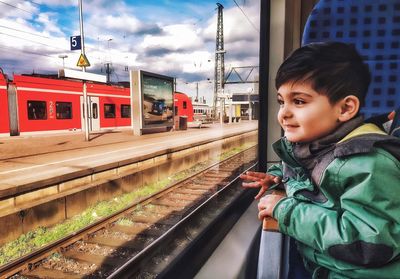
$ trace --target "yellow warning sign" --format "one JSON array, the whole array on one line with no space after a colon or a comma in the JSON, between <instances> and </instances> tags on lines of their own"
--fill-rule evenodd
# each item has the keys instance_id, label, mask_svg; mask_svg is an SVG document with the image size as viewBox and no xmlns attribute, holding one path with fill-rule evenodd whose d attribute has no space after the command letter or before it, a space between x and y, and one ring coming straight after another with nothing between
<instances>
[{"instance_id":1,"label":"yellow warning sign","mask_svg":"<svg viewBox=\"0 0 400 279\"><path fill-rule=\"evenodd\" d=\"M87 58L84 54L81 54L77 63L77 66L82 67L89 67L90 65L90 64Z\"/></svg>"}]
</instances>

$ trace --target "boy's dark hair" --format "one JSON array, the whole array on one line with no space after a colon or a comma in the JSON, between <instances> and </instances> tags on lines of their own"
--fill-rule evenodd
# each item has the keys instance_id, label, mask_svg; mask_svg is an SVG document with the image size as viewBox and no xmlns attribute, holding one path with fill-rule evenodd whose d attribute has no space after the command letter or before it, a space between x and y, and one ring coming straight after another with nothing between
<instances>
[{"instance_id":1,"label":"boy's dark hair","mask_svg":"<svg viewBox=\"0 0 400 279\"><path fill-rule=\"evenodd\" d=\"M326 43L314 43L306 45L294 51L281 65L277 73L275 84L277 90L284 84L288 82L309 81L313 89L319 93L327 96L332 104L349 95L355 95L363 106L364 101L371 79L368 65L364 63L362 58L353 45L337 42L328 42Z\"/></svg>"}]
</instances>

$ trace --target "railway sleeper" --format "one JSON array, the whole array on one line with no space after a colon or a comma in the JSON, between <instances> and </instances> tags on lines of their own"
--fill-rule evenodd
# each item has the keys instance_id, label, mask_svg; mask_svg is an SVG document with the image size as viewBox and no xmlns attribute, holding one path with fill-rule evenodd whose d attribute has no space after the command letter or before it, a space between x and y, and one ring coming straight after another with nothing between
<instances>
[{"instance_id":1,"label":"railway sleeper","mask_svg":"<svg viewBox=\"0 0 400 279\"><path fill-rule=\"evenodd\" d=\"M80 279L85 277L85 276L77 274L70 272L64 272L59 270L46 268L42 266L38 266L38 267L30 271L21 273L21 274L24 278L35 279L41 278L62 279L66 279L64 278L73 279Z\"/></svg>"},{"instance_id":2,"label":"railway sleeper","mask_svg":"<svg viewBox=\"0 0 400 279\"><path fill-rule=\"evenodd\" d=\"M206 184L195 183L197 184L188 185L186 189L195 190L203 190L204 192L208 191L212 189L215 189L216 187L215 183L211 184L210 183Z\"/></svg>"},{"instance_id":3,"label":"railway sleeper","mask_svg":"<svg viewBox=\"0 0 400 279\"><path fill-rule=\"evenodd\" d=\"M109 231L126 233L128 235L137 235L141 233L141 232L149 229L151 225L147 224L136 223L134 226L128 226L115 224L106 229L110 230Z\"/></svg>"},{"instance_id":4,"label":"railway sleeper","mask_svg":"<svg viewBox=\"0 0 400 279\"><path fill-rule=\"evenodd\" d=\"M136 223L147 223L156 224L173 225L181 218L176 217L154 216L132 216L127 218L130 218L128 219Z\"/></svg>"},{"instance_id":5,"label":"railway sleeper","mask_svg":"<svg viewBox=\"0 0 400 279\"><path fill-rule=\"evenodd\" d=\"M176 201L163 198L161 198L151 202L153 203L151 204L162 205L167 206L173 208L178 208L183 209L188 206L188 205L187 201L186 203L178 202Z\"/></svg>"},{"instance_id":6,"label":"railway sleeper","mask_svg":"<svg viewBox=\"0 0 400 279\"><path fill-rule=\"evenodd\" d=\"M156 214L160 214L172 216L179 216L181 215L178 210L176 210L173 208L167 206L161 205L150 205L152 206L147 206L142 209L146 211L147 212L152 212Z\"/></svg>"},{"instance_id":7,"label":"railway sleeper","mask_svg":"<svg viewBox=\"0 0 400 279\"><path fill-rule=\"evenodd\" d=\"M147 246L149 243L145 241L141 241L137 239L130 240L126 240L117 238L112 238L101 236L95 236L90 238L85 241L86 242L90 244L97 244L102 246L106 246L116 248L122 247L125 248L135 251L135 253L138 252Z\"/></svg>"},{"instance_id":8,"label":"railway sleeper","mask_svg":"<svg viewBox=\"0 0 400 279\"><path fill-rule=\"evenodd\" d=\"M207 173L213 173L217 174L222 173L228 174L233 172L232 171L231 169L229 170L225 170L221 169L218 165L217 167L214 167L208 170Z\"/></svg>"},{"instance_id":9,"label":"railway sleeper","mask_svg":"<svg viewBox=\"0 0 400 279\"><path fill-rule=\"evenodd\" d=\"M104 255L98 255L86 252L75 251L71 249L63 253L63 256L67 258L72 259L78 262L82 262L94 264L100 267L105 265L111 267L115 267L123 265L126 261L126 258L115 257L108 255L102 256Z\"/></svg>"},{"instance_id":10,"label":"railway sleeper","mask_svg":"<svg viewBox=\"0 0 400 279\"><path fill-rule=\"evenodd\" d=\"M175 191L175 193L188 195L199 196L203 195L203 194L205 191L201 189L195 189L197 190L191 189L179 189Z\"/></svg>"},{"instance_id":11,"label":"railway sleeper","mask_svg":"<svg viewBox=\"0 0 400 279\"><path fill-rule=\"evenodd\" d=\"M199 180L200 178L200 181L210 182L215 183L223 180L227 177L226 176L224 177L220 176L212 177L208 175L207 174L206 172L205 174L198 178ZM195 180L197 180L196 178Z\"/></svg>"},{"instance_id":12,"label":"railway sleeper","mask_svg":"<svg viewBox=\"0 0 400 279\"><path fill-rule=\"evenodd\" d=\"M185 194L174 192L173 193L169 193L166 197L167 198L181 200L188 201L192 201L192 202L197 200L201 197L198 195L189 194Z\"/></svg>"},{"instance_id":13,"label":"railway sleeper","mask_svg":"<svg viewBox=\"0 0 400 279\"><path fill-rule=\"evenodd\" d=\"M206 172L205 177L210 178L216 179L221 178L219 179L225 180L228 178L226 177L230 175L226 173L207 173Z\"/></svg>"},{"instance_id":14,"label":"railway sleeper","mask_svg":"<svg viewBox=\"0 0 400 279\"><path fill-rule=\"evenodd\" d=\"M242 166L238 164L239 165L237 165L233 167L231 167L224 165L225 166L219 169L218 170L218 171L227 172L234 174L239 171L238 168L238 167Z\"/></svg>"},{"instance_id":15,"label":"railway sleeper","mask_svg":"<svg viewBox=\"0 0 400 279\"><path fill-rule=\"evenodd\" d=\"M168 228L167 226L163 225L156 225L152 226L147 229L139 229L139 230L134 226L126 226L116 225L112 227L111 226L111 230L115 232L121 232L127 234L131 236L137 236L139 235L149 237L158 237L164 233Z\"/></svg>"},{"instance_id":16,"label":"railway sleeper","mask_svg":"<svg viewBox=\"0 0 400 279\"><path fill-rule=\"evenodd\" d=\"M211 186L215 186L217 184L221 182L214 179L209 179L197 178L193 180L192 179L192 183L196 184L197 185Z\"/></svg>"}]
</instances>

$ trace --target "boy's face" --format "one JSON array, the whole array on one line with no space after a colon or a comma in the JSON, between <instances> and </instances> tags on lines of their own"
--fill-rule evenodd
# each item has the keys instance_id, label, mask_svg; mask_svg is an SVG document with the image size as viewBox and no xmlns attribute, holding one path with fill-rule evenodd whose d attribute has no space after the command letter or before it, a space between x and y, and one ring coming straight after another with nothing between
<instances>
[{"instance_id":1,"label":"boy's face","mask_svg":"<svg viewBox=\"0 0 400 279\"><path fill-rule=\"evenodd\" d=\"M281 105L278 113L278 120L282 128L287 139L292 142L310 142L320 138L334 131L339 124L338 118L340 114L341 108L339 103L334 105L331 104L327 96L319 94L307 83L298 82L296 83L289 82L282 85L278 90L278 103Z\"/></svg>"}]
</instances>

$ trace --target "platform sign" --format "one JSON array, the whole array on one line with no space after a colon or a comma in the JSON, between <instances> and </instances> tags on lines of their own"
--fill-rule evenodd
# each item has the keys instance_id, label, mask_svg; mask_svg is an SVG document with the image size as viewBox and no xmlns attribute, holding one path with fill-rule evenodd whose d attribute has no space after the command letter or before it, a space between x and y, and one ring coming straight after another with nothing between
<instances>
[{"instance_id":1,"label":"platform sign","mask_svg":"<svg viewBox=\"0 0 400 279\"><path fill-rule=\"evenodd\" d=\"M80 50L81 48L81 36L79 35L77 36L71 36L70 39L70 49L73 50Z\"/></svg>"},{"instance_id":2,"label":"platform sign","mask_svg":"<svg viewBox=\"0 0 400 279\"><path fill-rule=\"evenodd\" d=\"M89 67L90 65L90 64L87 58L84 54L81 54L78 60L77 65L79 67Z\"/></svg>"},{"instance_id":3,"label":"platform sign","mask_svg":"<svg viewBox=\"0 0 400 279\"><path fill-rule=\"evenodd\" d=\"M143 129L162 128L169 128L174 126L174 107L173 88L174 81L172 77L162 75L139 70L140 71L133 71L131 75L131 95L133 103L132 105L133 111L132 120L134 133L141 136Z\"/></svg>"},{"instance_id":4,"label":"platform sign","mask_svg":"<svg viewBox=\"0 0 400 279\"><path fill-rule=\"evenodd\" d=\"M60 69L58 75L60 77L65 77L70 78L87 81L93 81L102 83L106 83L107 79L108 78L104 75L101 75L92 73L79 71L75 70L65 69Z\"/></svg>"}]
</instances>

